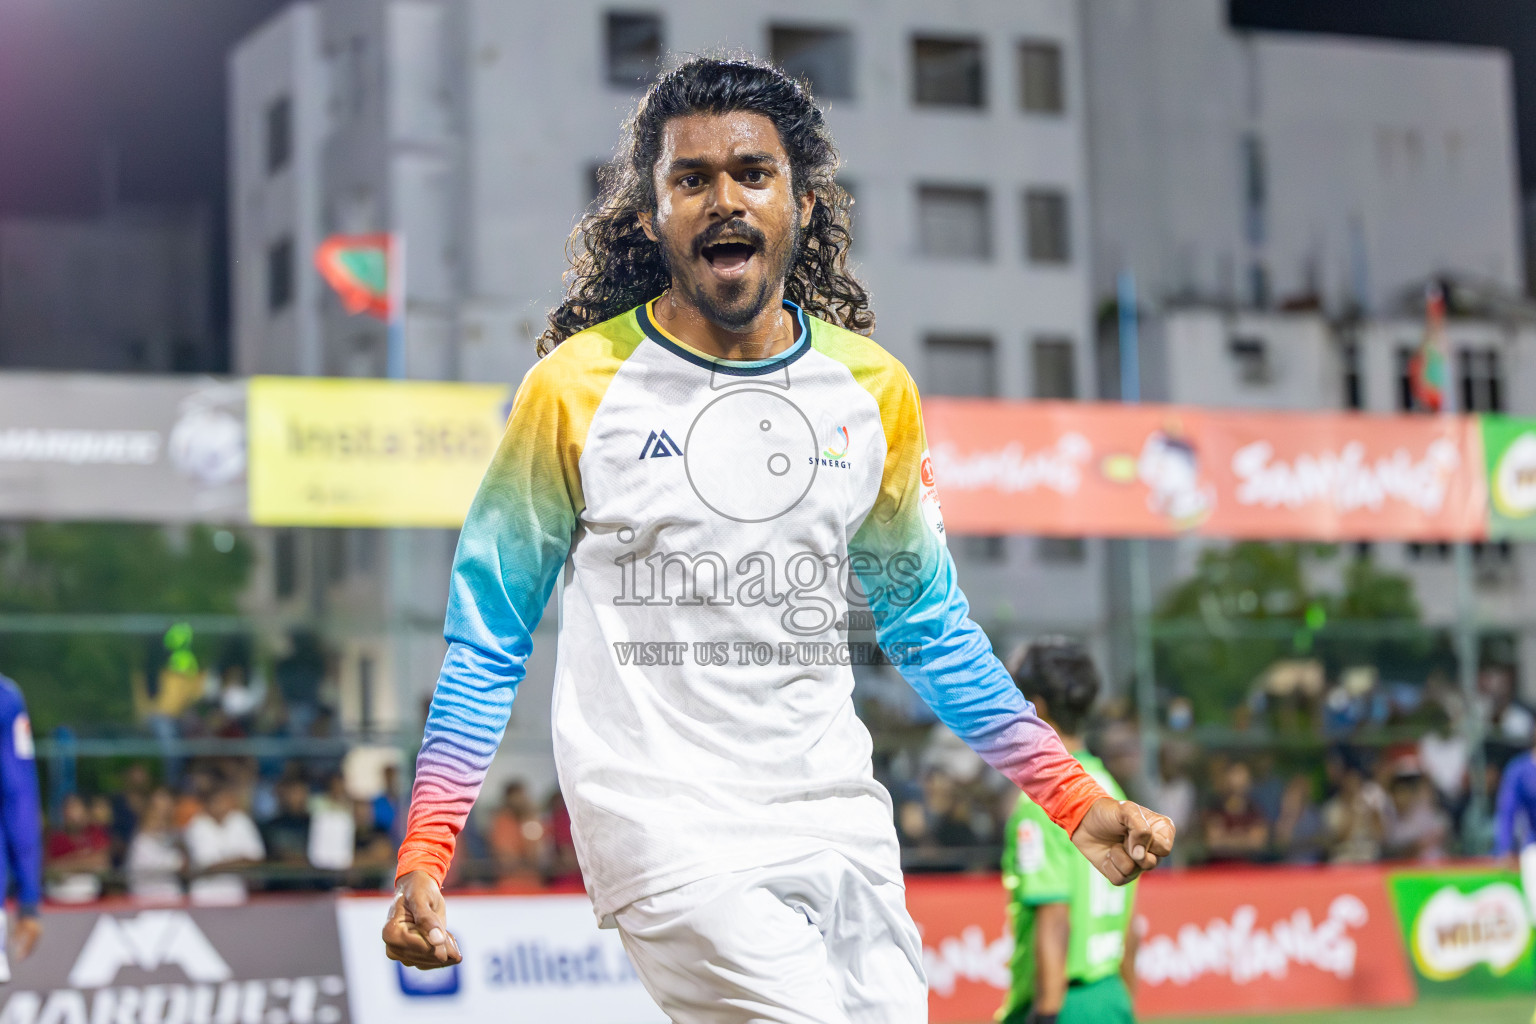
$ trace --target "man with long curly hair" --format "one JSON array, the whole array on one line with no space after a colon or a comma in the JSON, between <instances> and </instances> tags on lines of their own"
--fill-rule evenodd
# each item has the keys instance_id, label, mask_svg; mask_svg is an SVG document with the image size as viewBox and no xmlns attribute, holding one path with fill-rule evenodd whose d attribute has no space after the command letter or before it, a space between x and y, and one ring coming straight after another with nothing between
<instances>
[{"instance_id":1,"label":"man with long curly hair","mask_svg":"<svg viewBox=\"0 0 1536 1024\"><path fill-rule=\"evenodd\" d=\"M1106 795L1025 702L969 614L948 553L914 385L902 365L872 341L868 295L847 268L849 196L834 181L838 162L826 124L804 88L774 68L751 60L694 59L661 76L640 103L597 203L576 229L566 298L550 315L538 362L517 391L507 432L460 534L446 627L450 645L429 713L385 941L391 958L425 969L459 961L439 886L500 736L544 609L558 582L559 633L553 717L557 766L584 878L601 925L616 928L646 988L674 1022L907 1022L927 1019L921 940L905 906L890 799L871 773L871 738L852 710L853 663L890 660L947 724L1036 801L1110 881L1125 883L1169 853L1174 833L1167 819ZM851 639L873 626L878 646Z\"/></svg>"}]
</instances>

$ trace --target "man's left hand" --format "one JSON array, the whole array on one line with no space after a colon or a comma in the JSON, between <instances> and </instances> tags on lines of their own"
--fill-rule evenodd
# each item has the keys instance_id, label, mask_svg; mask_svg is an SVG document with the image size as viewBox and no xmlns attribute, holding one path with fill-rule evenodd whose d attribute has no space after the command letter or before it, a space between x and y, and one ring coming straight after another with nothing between
<instances>
[{"instance_id":1,"label":"man's left hand","mask_svg":"<svg viewBox=\"0 0 1536 1024\"><path fill-rule=\"evenodd\" d=\"M1170 819L1130 801L1119 801L1104 796L1093 803L1071 837L1074 844L1103 875L1116 885L1123 885L1156 866L1160 859L1171 855L1176 830Z\"/></svg>"}]
</instances>

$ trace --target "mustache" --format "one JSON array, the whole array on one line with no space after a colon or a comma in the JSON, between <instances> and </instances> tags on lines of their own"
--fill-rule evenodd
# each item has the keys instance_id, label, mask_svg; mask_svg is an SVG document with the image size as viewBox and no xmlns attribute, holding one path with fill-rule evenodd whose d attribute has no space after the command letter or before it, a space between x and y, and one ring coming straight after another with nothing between
<instances>
[{"instance_id":1,"label":"mustache","mask_svg":"<svg viewBox=\"0 0 1536 1024\"><path fill-rule=\"evenodd\" d=\"M704 248L725 238L739 239L752 244L759 252L767 249L767 240L765 234L754 226L740 222L723 222L712 225L698 234L693 241L692 249L695 257L701 256Z\"/></svg>"}]
</instances>

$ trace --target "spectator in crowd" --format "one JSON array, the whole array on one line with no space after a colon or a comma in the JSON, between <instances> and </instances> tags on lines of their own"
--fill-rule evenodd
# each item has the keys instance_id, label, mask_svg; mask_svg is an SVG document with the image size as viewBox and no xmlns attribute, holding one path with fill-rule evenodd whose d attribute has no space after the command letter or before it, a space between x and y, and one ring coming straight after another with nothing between
<instances>
[{"instance_id":1,"label":"spectator in crowd","mask_svg":"<svg viewBox=\"0 0 1536 1024\"><path fill-rule=\"evenodd\" d=\"M1336 794L1325 804L1323 815L1328 837L1329 858L1332 863L1367 863L1380 859L1385 830L1382 802L1369 790L1373 785L1359 768L1352 765L1343 767Z\"/></svg>"},{"instance_id":2,"label":"spectator in crowd","mask_svg":"<svg viewBox=\"0 0 1536 1024\"><path fill-rule=\"evenodd\" d=\"M926 773L923 786L927 813L926 834L934 845L942 847L969 847L977 844L978 838L972 824L973 817L969 803L955 779L944 769L936 767Z\"/></svg>"},{"instance_id":3,"label":"spectator in crowd","mask_svg":"<svg viewBox=\"0 0 1536 1024\"><path fill-rule=\"evenodd\" d=\"M112 818L110 829L115 857L121 859L139 828L139 819L146 809L153 787L148 767L142 762L133 762L126 770L116 792L111 798Z\"/></svg>"},{"instance_id":4,"label":"spectator in crowd","mask_svg":"<svg viewBox=\"0 0 1536 1024\"><path fill-rule=\"evenodd\" d=\"M582 884L582 873L575 853L570 815L560 791L556 789L549 799L546 812L545 833L548 838L545 874L549 884L559 886L578 886Z\"/></svg>"},{"instance_id":5,"label":"spectator in crowd","mask_svg":"<svg viewBox=\"0 0 1536 1024\"><path fill-rule=\"evenodd\" d=\"M185 829L195 817L203 813L210 795L219 784L218 775L206 764L198 764L186 772L177 798L175 812L175 823L178 828Z\"/></svg>"},{"instance_id":6,"label":"spectator in crowd","mask_svg":"<svg viewBox=\"0 0 1536 1024\"><path fill-rule=\"evenodd\" d=\"M307 868L311 819L309 810L310 794L308 785L298 773L289 773L276 786L278 812L263 828L264 845L268 862L285 870L268 880L268 888L276 890L304 889L309 887L305 881L288 876Z\"/></svg>"},{"instance_id":7,"label":"spectator in crowd","mask_svg":"<svg viewBox=\"0 0 1536 1024\"><path fill-rule=\"evenodd\" d=\"M1322 862L1327 852L1327 838L1321 811L1314 798L1314 781L1305 774L1296 774L1288 781L1282 797L1280 809L1273 831L1273 847L1276 857L1284 862L1309 864Z\"/></svg>"},{"instance_id":8,"label":"spectator in crowd","mask_svg":"<svg viewBox=\"0 0 1536 1024\"><path fill-rule=\"evenodd\" d=\"M488 844L495 863L498 883L516 885L538 884L543 851L544 828L538 820L524 782L515 780L506 785L501 803L493 815L488 833Z\"/></svg>"},{"instance_id":9,"label":"spectator in crowd","mask_svg":"<svg viewBox=\"0 0 1536 1024\"><path fill-rule=\"evenodd\" d=\"M1466 736L1454 726L1450 716L1438 701L1425 701L1423 732L1418 742L1417 753L1424 772L1445 806L1454 812L1463 806L1468 794L1469 745Z\"/></svg>"},{"instance_id":10,"label":"spectator in crowd","mask_svg":"<svg viewBox=\"0 0 1536 1024\"><path fill-rule=\"evenodd\" d=\"M344 778L339 771L328 776L324 790L311 799L308 856L309 862L314 868L330 871L343 871L351 867L355 850L355 813L352 800L347 791Z\"/></svg>"},{"instance_id":11,"label":"spectator in crowd","mask_svg":"<svg viewBox=\"0 0 1536 1024\"><path fill-rule=\"evenodd\" d=\"M186 858L174 825L175 800L168 789L158 788L148 794L138 819L138 826L127 848L124 863L128 892L138 902L161 903L178 901L184 893L180 876L186 865Z\"/></svg>"},{"instance_id":12,"label":"spectator in crowd","mask_svg":"<svg viewBox=\"0 0 1536 1024\"><path fill-rule=\"evenodd\" d=\"M372 827L387 836L396 848L403 837L404 825L404 816L401 812L400 804L399 771L397 766L390 764L383 768L383 786L381 792L374 797L371 803L372 817Z\"/></svg>"},{"instance_id":13,"label":"spectator in crowd","mask_svg":"<svg viewBox=\"0 0 1536 1024\"><path fill-rule=\"evenodd\" d=\"M1239 761L1233 761L1221 774L1221 789L1203 816L1205 846L1210 862L1254 861L1262 858L1269 844L1269 824L1252 794L1253 782L1250 767Z\"/></svg>"},{"instance_id":14,"label":"spectator in crowd","mask_svg":"<svg viewBox=\"0 0 1536 1024\"><path fill-rule=\"evenodd\" d=\"M1181 740L1164 744L1159 755L1161 775L1152 806L1156 807L1171 820L1180 834L1192 834L1199 801L1198 791L1188 769L1192 751ZM1182 847L1176 843L1175 858Z\"/></svg>"},{"instance_id":15,"label":"spectator in crowd","mask_svg":"<svg viewBox=\"0 0 1536 1024\"><path fill-rule=\"evenodd\" d=\"M352 864L355 882L359 887L379 888L392 883L396 849L387 832L378 827L372 802L360 800L353 802L354 820L354 852Z\"/></svg>"},{"instance_id":16,"label":"spectator in crowd","mask_svg":"<svg viewBox=\"0 0 1536 1024\"><path fill-rule=\"evenodd\" d=\"M1444 811L1437 805L1433 790L1425 778L1416 755L1409 754L1399 758L1395 764L1389 793L1390 805L1384 828L1384 847L1388 858L1424 861L1436 861L1445 859L1451 824Z\"/></svg>"},{"instance_id":17,"label":"spectator in crowd","mask_svg":"<svg viewBox=\"0 0 1536 1024\"><path fill-rule=\"evenodd\" d=\"M1277 773L1274 754L1264 752L1254 757L1252 796L1271 828L1279 815L1287 781Z\"/></svg>"},{"instance_id":18,"label":"spectator in crowd","mask_svg":"<svg viewBox=\"0 0 1536 1024\"><path fill-rule=\"evenodd\" d=\"M1536 725L1536 714L1516 697L1516 674L1511 666L1497 663L1484 665L1478 674L1478 688L1489 739L1507 750L1519 750L1527 748Z\"/></svg>"},{"instance_id":19,"label":"spectator in crowd","mask_svg":"<svg viewBox=\"0 0 1536 1024\"><path fill-rule=\"evenodd\" d=\"M195 874L189 889L193 902L211 905L229 905L244 902L247 895L247 881L240 872L265 860L265 847L255 824L242 806L242 793L228 783L217 785L209 796L206 809L195 816L186 826L184 837L191 869Z\"/></svg>"},{"instance_id":20,"label":"spectator in crowd","mask_svg":"<svg viewBox=\"0 0 1536 1024\"><path fill-rule=\"evenodd\" d=\"M63 798L57 826L48 833L44 844L49 874L54 876L48 885L49 897L59 902L73 903L88 902L97 899L102 892L102 876L111 869L110 836L104 827L92 821L88 805L80 795L72 793Z\"/></svg>"}]
</instances>

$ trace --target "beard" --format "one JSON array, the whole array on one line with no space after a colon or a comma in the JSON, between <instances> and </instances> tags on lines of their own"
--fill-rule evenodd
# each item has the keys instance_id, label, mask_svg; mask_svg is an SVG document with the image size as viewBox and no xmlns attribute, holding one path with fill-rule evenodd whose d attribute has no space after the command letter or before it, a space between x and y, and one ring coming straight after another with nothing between
<instances>
[{"instance_id":1,"label":"beard","mask_svg":"<svg viewBox=\"0 0 1536 1024\"><path fill-rule=\"evenodd\" d=\"M765 311L774 292L785 283L800 254L804 231L794 217L790 233L775 246L769 246L767 237L756 227L727 223L717 224L686 241L663 235L661 250L665 267L675 289L708 320L730 331L743 332ZM749 279L727 282L717 282L694 273L700 253L705 246L726 235L736 235L753 242L757 250L754 258L763 258L766 272L755 281Z\"/></svg>"}]
</instances>

